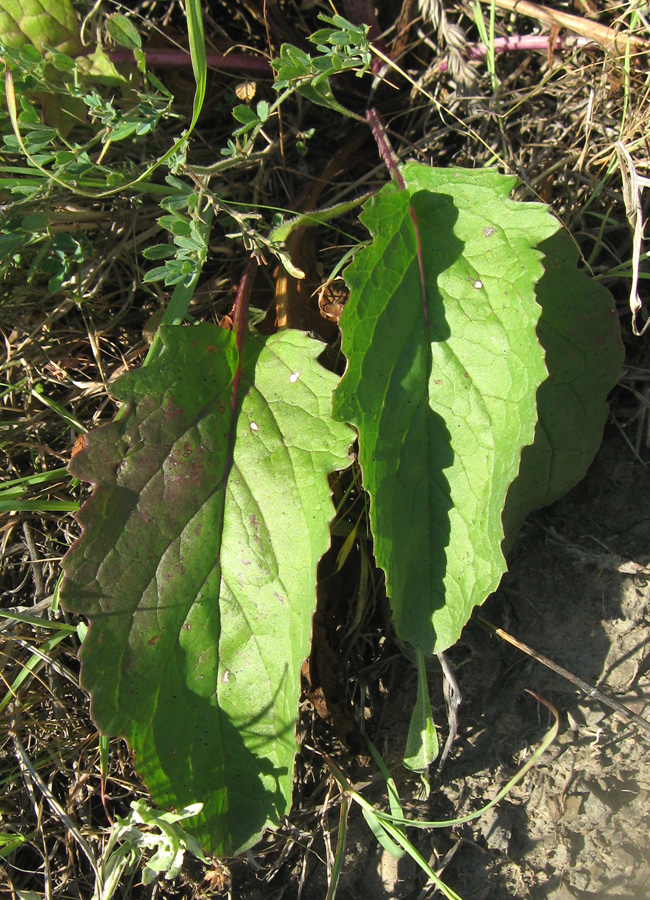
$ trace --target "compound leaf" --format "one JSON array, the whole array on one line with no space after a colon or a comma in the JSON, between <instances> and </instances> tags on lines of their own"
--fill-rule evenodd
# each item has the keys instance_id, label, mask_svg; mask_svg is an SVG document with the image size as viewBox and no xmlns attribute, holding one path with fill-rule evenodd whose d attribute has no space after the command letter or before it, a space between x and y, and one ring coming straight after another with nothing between
<instances>
[{"instance_id":1,"label":"compound leaf","mask_svg":"<svg viewBox=\"0 0 650 900\"><path fill-rule=\"evenodd\" d=\"M70 464L70 472L95 487L78 516L83 535L65 558L62 598L66 608L87 616L91 624L81 651L83 684L91 694L93 719L103 733L124 736L134 751L136 766L157 804L182 808L201 801L204 809L188 825L206 848L223 855L238 853L255 842L265 827L277 824L288 810L291 796L301 664L309 652L317 563L329 545L329 522L333 515L327 473L347 465L352 432L330 418L331 393L337 378L316 363L322 345L295 331L266 338L246 336L239 375L235 336L215 326L206 325L160 328L165 350L152 365L121 377L111 392L127 404L123 416L91 433Z\"/></svg>"}]
</instances>

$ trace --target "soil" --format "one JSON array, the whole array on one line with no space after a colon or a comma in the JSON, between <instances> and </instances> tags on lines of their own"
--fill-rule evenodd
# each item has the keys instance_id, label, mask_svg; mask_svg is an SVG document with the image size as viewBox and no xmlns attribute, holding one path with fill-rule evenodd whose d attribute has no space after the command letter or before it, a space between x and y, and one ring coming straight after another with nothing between
<instances>
[{"instance_id":1,"label":"soil","mask_svg":"<svg viewBox=\"0 0 650 900\"><path fill-rule=\"evenodd\" d=\"M462 639L448 654L462 694L458 736L442 772L433 776L429 801L417 802L420 784L399 765L415 693L415 671L406 659L393 657L381 727L375 737L394 774L409 816L445 821L481 808L517 772L551 725L549 711L524 691L531 689L559 710L561 734L540 761L498 806L470 824L433 831L408 831L412 842L463 900L618 898L640 900L650 895L650 762L648 735L550 670L488 632L474 618L465 629ZM585 479L571 494L530 520L512 553L508 575L481 611L483 616L643 717L650 697L650 568L650 484L644 467L613 428ZM319 826L293 833L293 851L287 843L281 865L264 866L265 848L232 867L232 896L248 900L285 897L320 900L326 896L325 833L335 849L339 810L335 790L329 812L320 815ZM398 862L379 846L357 810L352 810L339 900L423 900L436 892L408 857ZM434 666L430 678L437 723L447 720L439 667ZM359 756L349 758L348 775L365 784L372 771ZM363 792L386 808L380 785Z\"/></svg>"}]
</instances>

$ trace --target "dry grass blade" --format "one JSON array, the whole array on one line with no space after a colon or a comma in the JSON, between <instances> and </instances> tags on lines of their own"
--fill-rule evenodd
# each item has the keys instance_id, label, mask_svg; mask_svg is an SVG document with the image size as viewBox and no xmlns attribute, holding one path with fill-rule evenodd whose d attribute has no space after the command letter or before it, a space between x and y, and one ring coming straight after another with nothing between
<instances>
[{"instance_id":1,"label":"dry grass blade","mask_svg":"<svg viewBox=\"0 0 650 900\"><path fill-rule=\"evenodd\" d=\"M638 35L630 33L623 29L617 30L601 24L560 10L556 10L533 3L528 0L495 0L497 7L532 18L551 28L565 28L575 33L588 38L601 45L605 49L624 55L627 43L632 44L636 50L650 50L650 41Z\"/></svg>"},{"instance_id":2,"label":"dry grass blade","mask_svg":"<svg viewBox=\"0 0 650 900\"><path fill-rule=\"evenodd\" d=\"M647 329L650 319L639 329L637 322L638 316L643 306L638 290L640 259L641 255L645 223L643 215L642 198L643 189L650 186L650 178L639 176L631 156L624 144L617 142L615 146L620 168L623 187L623 193L627 218L633 233L632 260L632 281L630 289L630 307L632 314L632 328L635 336L641 336Z\"/></svg>"},{"instance_id":3,"label":"dry grass blade","mask_svg":"<svg viewBox=\"0 0 650 900\"><path fill-rule=\"evenodd\" d=\"M51 791L41 779L15 732L10 731L10 736L13 742L20 767L24 774L41 793L54 813L65 827L67 831L74 839L85 855L99 884L101 884L103 879L97 862L90 846L73 821L66 813Z\"/></svg>"}]
</instances>

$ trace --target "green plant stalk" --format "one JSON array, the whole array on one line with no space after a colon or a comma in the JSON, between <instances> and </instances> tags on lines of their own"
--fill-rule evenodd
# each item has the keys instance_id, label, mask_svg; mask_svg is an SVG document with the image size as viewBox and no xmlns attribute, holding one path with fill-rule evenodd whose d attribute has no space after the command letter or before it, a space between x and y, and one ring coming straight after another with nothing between
<instances>
[{"instance_id":1,"label":"green plant stalk","mask_svg":"<svg viewBox=\"0 0 650 900\"><path fill-rule=\"evenodd\" d=\"M463 900L442 881L412 844L403 832L401 822L393 824L395 818L389 814L380 815L376 809L350 786L341 770L329 757L325 756L326 761L333 775L339 784L342 793L359 804L366 821L380 843L392 854L398 857L403 854L397 853L391 848L397 846L410 855L436 886L449 900ZM403 824L414 825L413 821L404 819Z\"/></svg>"},{"instance_id":2,"label":"green plant stalk","mask_svg":"<svg viewBox=\"0 0 650 900\"><path fill-rule=\"evenodd\" d=\"M435 885L440 892L450 900L462 900L462 898L452 889L445 884L424 858L403 833L400 829L388 822L383 822L382 824L385 830L411 857Z\"/></svg>"},{"instance_id":3,"label":"green plant stalk","mask_svg":"<svg viewBox=\"0 0 650 900\"><path fill-rule=\"evenodd\" d=\"M362 809L363 816L368 826L379 843L390 855L399 860L404 856L405 852L404 848L390 837L382 822L373 814L366 809Z\"/></svg>"},{"instance_id":4,"label":"green plant stalk","mask_svg":"<svg viewBox=\"0 0 650 900\"><path fill-rule=\"evenodd\" d=\"M490 35L487 29L480 0L474 0L473 9L474 15L474 19L481 41L486 46L486 65L491 81L492 91L495 92L498 86L498 80L496 75L494 45L493 37L494 19L494 2L491 3L490 14Z\"/></svg>"},{"instance_id":5,"label":"green plant stalk","mask_svg":"<svg viewBox=\"0 0 650 900\"><path fill-rule=\"evenodd\" d=\"M346 213L362 204L372 196L372 191L357 198L317 210L300 214L288 220L273 228L269 235L269 240L273 242L285 242L293 231L298 228L318 226Z\"/></svg>"},{"instance_id":6,"label":"green plant stalk","mask_svg":"<svg viewBox=\"0 0 650 900\"><path fill-rule=\"evenodd\" d=\"M342 793L358 803L369 826L382 845L390 852L399 857L393 848L397 846L410 855L418 865L448 900L463 900L443 882L409 840L404 831L406 826L424 829L447 827L466 823L479 817L501 801L539 759L558 734L559 726L559 716L555 708L532 692L527 691L551 711L556 720L543 739L540 745L527 762L506 784L498 793L495 798L479 810L465 816L445 821L428 821L407 819L401 815L383 812L373 807L363 796L353 789L339 768L330 758L326 757L329 768L340 786ZM386 780L392 780L382 760L380 770ZM370 741L367 741L374 759L378 756ZM392 793L389 787L389 798Z\"/></svg>"},{"instance_id":7,"label":"green plant stalk","mask_svg":"<svg viewBox=\"0 0 650 900\"><path fill-rule=\"evenodd\" d=\"M189 166L187 171L195 175L203 175L212 176L228 170L242 165L242 163L248 163L261 162L266 156L266 151L260 151L255 153L251 153L243 158L225 159L207 166Z\"/></svg>"},{"instance_id":8,"label":"green plant stalk","mask_svg":"<svg viewBox=\"0 0 650 900\"><path fill-rule=\"evenodd\" d=\"M622 141L624 136L630 100L630 94L631 80L630 76L631 70L631 55L632 43L628 36L625 44L625 48L623 68L623 89L624 93L621 114L621 121L618 141ZM632 9L628 31L628 35L632 33L638 24L639 18L637 9Z\"/></svg>"},{"instance_id":9,"label":"green plant stalk","mask_svg":"<svg viewBox=\"0 0 650 900\"><path fill-rule=\"evenodd\" d=\"M410 723L404 759L404 765L408 768L419 773L424 777L439 753L439 745L430 702L424 653L420 648L416 648L416 661L418 682L416 702Z\"/></svg>"},{"instance_id":10,"label":"green plant stalk","mask_svg":"<svg viewBox=\"0 0 650 900\"><path fill-rule=\"evenodd\" d=\"M19 174L25 176L18 179L0 178L0 187L10 189L20 186L30 186L41 187L46 182L52 179L52 174L42 168L43 175L39 177L34 175L34 167L24 167L0 166L0 172ZM171 196L175 191L166 185L144 181L138 185L141 192L157 196ZM95 188L100 189L105 184L104 180L82 176L75 181L84 188ZM62 185L70 190L75 190L63 181ZM95 194L88 194L87 196L95 197Z\"/></svg>"},{"instance_id":11,"label":"green plant stalk","mask_svg":"<svg viewBox=\"0 0 650 900\"><path fill-rule=\"evenodd\" d=\"M403 811L395 782L383 759L370 739L367 734L364 733L365 740L373 759L386 783L391 814L399 819L404 817Z\"/></svg>"}]
</instances>

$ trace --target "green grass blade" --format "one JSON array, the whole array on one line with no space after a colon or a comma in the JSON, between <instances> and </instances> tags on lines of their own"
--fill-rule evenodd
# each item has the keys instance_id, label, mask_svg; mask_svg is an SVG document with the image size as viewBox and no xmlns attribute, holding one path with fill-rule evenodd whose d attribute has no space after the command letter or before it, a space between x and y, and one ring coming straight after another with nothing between
<instances>
[{"instance_id":1,"label":"green grass blade","mask_svg":"<svg viewBox=\"0 0 650 900\"><path fill-rule=\"evenodd\" d=\"M341 804L336 852L328 889L326 900L334 900L336 894L345 856L345 850L347 835L347 822L349 810L349 801L346 794L342 791L341 796Z\"/></svg>"},{"instance_id":2,"label":"green grass blade","mask_svg":"<svg viewBox=\"0 0 650 900\"><path fill-rule=\"evenodd\" d=\"M372 757L386 783L388 793L390 810L393 816L399 817L403 817L403 811L395 782L383 759L368 736L364 734L366 742Z\"/></svg>"},{"instance_id":3,"label":"green grass blade","mask_svg":"<svg viewBox=\"0 0 650 900\"><path fill-rule=\"evenodd\" d=\"M64 633L56 635L44 642L41 649L29 648L33 655L25 664L23 668L14 680L12 684L7 692L0 702L0 712L2 712L10 702L16 698L17 691L40 662L47 662L47 655L58 644L68 636L68 631Z\"/></svg>"},{"instance_id":4,"label":"green grass blade","mask_svg":"<svg viewBox=\"0 0 650 900\"><path fill-rule=\"evenodd\" d=\"M187 0L186 14L187 20L189 48L196 85L196 89L193 104L193 114L188 134L193 130L198 120L204 101L207 82L207 67L204 32L201 8L199 0Z\"/></svg>"},{"instance_id":5,"label":"green grass blade","mask_svg":"<svg viewBox=\"0 0 650 900\"><path fill-rule=\"evenodd\" d=\"M405 854L405 848L391 839L385 827L385 823L379 820L373 812L363 807L362 813L366 822L377 840L386 851L396 859L401 859ZM395 830L399 830L396 826Z\"/></svg>"},{"instance_id":6,"label":"green grass blade","mask_svg":"<svg viewBox=\"0 0 650 900\"><path fill-rule=\"evenodd\" d=\"M11 500L0 500L0 513L5 512L73 512L79 510L79 503L75 501L50 501L46 500L28 501L19 501Z\"/></svg>"},{"instance_id":7,"label":"green grass blade","mask_svg":"<svg viewBox=\"0 0 650 900\"><path fill-rule=\"evenodd\" d=\"M42 391L42 387L39 385L31 391L32 395L42 403L49 408L59 416L65 424L72 428L78 434L88 431L81 423L62 406L58 403L45 395Z\"/></svg>"},{"instance_id":8,"label":"green grass blade","mask_svg":"<svg viewBox=\"0 0 650 900\"><path fill-rule=\"evenodd\" d=\"M20 477L0 483L0 496L6 497L8 493L18 489L19 486L30 487L34 487L64 478L69 478L67 468L59 468L44 472Z\"/></svg>"},{"instance_id":9,"label":"green grass blade","mask_svg":"<svg viewBox=\"0 0 650 900\"><path fill-rule=\"evenodd\" d=\"M7 610L0 610L0 617L8 620L32 625L36 627L54 630L62 631L68 634L72 634L76 632L76 627L63 622L50 621L38 616L34 616L27 614L17 613Z\"/></svg>"}]
</instances>

